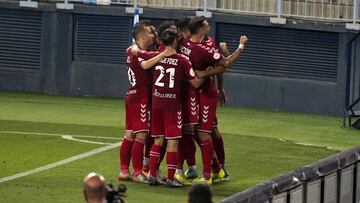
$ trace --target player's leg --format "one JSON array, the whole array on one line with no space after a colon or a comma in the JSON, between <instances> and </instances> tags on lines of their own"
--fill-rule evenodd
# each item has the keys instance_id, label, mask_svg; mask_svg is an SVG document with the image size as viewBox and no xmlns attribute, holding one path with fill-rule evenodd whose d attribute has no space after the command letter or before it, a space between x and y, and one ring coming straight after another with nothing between
<instances>
[{"instance_id":1,"label":"player's leg","mask_svg":"<svg viewBox=\"0 0 360 203\"><path fill-rule=\"evenodd\" d=\"M190 128L189 125L185 125L187 126L183 126L183 131L182 136L179 142L179 148L178 146L179 153L178 151L179 157L175 176L176 180L184 185L191 185L191 182L188 181L183 171L183 166L185 159L189 158L188 157L188 149L193 141L193 133L190 132Z\"/></svg>"},{"instance_id":2,"label":"player's leg","mask_svg":"<svg viewBox=\"0 0 360 203\"><path fill-rule=\"evenodd\" d=\"M184 135L186 136L185 138L187 145L185 149L186 159L186 163L187 161L188 168L185 172L185 177L188 179L193 179L198 177L198 175L196 163L196 146L194 137L196 136L196 126L194 125L190 128L192 128L192 130L185 133Z\"/></svg>"},{"instance_id":3,"label":"player's leg","mask_svg":"<svg viewBox=\"0 0 360 203\"><path fill-rule=\"evenodd\" d=\"M167 171L168 169L166 185L169 187L179 187L184 186L181 184L179 184L175 181L174 177L177 166L178 160L178 146L179 140L177 139L170 139L166 142L168 142L168 146L166 155Z\"/></svg>"},{"instance_id":4,"label":"player's leg","mask_svg":"<svg viewBox=\"0 0 360 203\"><path fill-rule=\"evenodd\" d=\"M223 154L224 149L223 142L221 135L215 133L217 132L214 131L217 131L217 118L215 115L215 118L212 130L211 136L213 143L214 149L212 165L213 172L212 175L212 179L215 180L223 180L225 176L225 172L221 167L221 163L223 163L219 160L223 160Z\"/></svg>"},{"instance_id":5,"label":"player's leg","mask_svg":"<svg viewBox=\"0 0 360 203\"><path fill-rule=\"evenodd\" d=\"M167 178L161 174L161 172L160 168L161 164L165 157L167 149L167 141L168 140L164 139L164 143L162 145L160 156L160 157L157 169L157 176L156 176L159 181L160 182L161 182L165 183Z\"/></svg>"},{"instance_id":6,"label":"player's leg","mask_svg":"<svg viewBox=\"0 0 360 203\"><path fill-rule=\"evenodd\" d=\"M189 96L188 105L190 107L189 112L189 121L188 129L185 129L184 133L187 147L185 148L186 152L186 160L189 168L185 173L186 177L190 179L194 179L198 176L196 166L196 161L195 157L196 153L196 147L195 143L194 138L195 137L197 132L196 130L197 126L199 123L199 96L197 91L198 90L194 91L189 90L190 98Z\"/></svg>"},{"instance_id":7,"label":"player's leg","mask_svg":"<svg viewBox=\"0 0 360 203\"><path fill-rule=\"evenodd\" d=\"M163 136L159 136L154 139L154 143L151 149L150 154L150 160L149 179L149 185L154 186L161 184L161 183L157 178L157 173L158 167L160 160L160 155L162 146L164 142L164 138Z\"/></svg>"},{"instance_id":8,"label":"player's leg","mask_svg":"<svg viewBox=\"0 0 360 203\"><path fill-rule=\"evenodd\" d=\"M143 163L142 174L147 177L148 177L149 170L150 158L150 151L152 146L154 142L154 138L150 136L147 136L145 143L146 143L145 145L145 149Z\"/></svg>"},{"instance_id":9,"label":"player's leg","mask_svg":"<svg viewBox=\"0 0 360 203\"><path fill-rule=\"evenodd\" d=\"M216 152L217 158L219 162L220 166L224 173L224 177L221 177L225 180L228 180L229 178L229 174L226 168L225 163L225 154L223 138L217 127L214 127L212 134L212 137L214 145L214 151Z\"/></svg>"},{"instance_id":10,"label":"player's leg","mask_svg":"<svg viewBox=\"0 0 360 203\"><path fill-rule=\"evenodd\" d=\"M120 154L119 152L120 160L120 171L118 179L121 180L131 180L131 176L129 172L129 166L131 158L131 153L134 141L134 137L131 130L127 130L123 138L122 142L120 146Z\"/></svg>"},{"instance_id":11,"label":"player's leg","mask_svg":"<svg viewBox=\"0 0 360 203\"><path fill-rule=\"evenodd\" d=\"M190 87L186 84L184 88L182 114L183 112L183 123L184 123L182 131L182 137L179 144L179 161L176 173L176 179L182 183L186 185L191 184L186 178L190 178L192 179L197 177L196 163L195 159L196 147L193 139L195 132L195 126L197 125L199 112L198 107L199 100L197 90L192 87ZM189 168L184 174L183 170L183 164L186 159ZM187 174L188 176L184 175Z\"/></svg>"},{"instance_id":12,"label":"player's leg","mask_svg":"<svg viewBox=\"0 0 360 203\"><path fill-rule=\"evenodd\" d=\"M126 130L122 142L120 146L120 150L119 154L120 158L120 172L118 178L120 180L130 180L131 178L129 171L129 166L131 158L131 153L134 141L134 136L132 132L133 128L132 123L132 114L130 113L131 109L130 105L126 102L125 106L126 110Z\"/></svg>"},{"instance_id":13,"label":"player's leg","mask_svg":"<svg viewBox=\"0 0 360 203\"><path fill-rule=\"evenodd\" d=\"M202 177L195 179L194 182L203 182L208 184L212 184L211 173L212 166L211 164L213 157L213 144L211 138L211 134L215 118L217 103L217 98L208 97L205 95L200 95L200 104L199 125L198 134L201 145L201 152L203 164L203 172Z\"/></svg>"},{"instance_id":14,"label":"player's leg","mask_svg":"<svg viewBox=\"0 0 360 203\"><path fill-rule=\"evenodd\" d=\"M160 184L159 179L158 181L156 177L157 175L157 171L160 160L161 153L162 147L164 143L164 120L163 115L161 110L157 109L152 109L151 118L152 122L151 123L151 129L152 137L154 137L154 143L151 148L150 153L150 157L149 178L149 185L155 186Z\"/></svg>"},{"instance_id":15,"label":"player's leg","mask_svg":"<svg viewBox=\"0 0 360 203\"><path fill-rule=\"evenodd\" d=\"M133 175L133 180L137 182L147 183L147 177L142 174L141 172L142 168L143 156L144 147L146 138L148 136L148 132L145 131L136 133L136 136L132 150L132 155Z\"/></svg>"},{"instance_id":16,"label":"player's leg","mask_svg":"<svg viewBox=\"0 0 360 203\"><path fill-rule=\"evenodd\" d=\"M149 131L150 119L148 114L149 110L149 102L147 98L145 98L136 103L130 103L128 109L131 116L131 124L133 132L135 136L134 143L132 147L131 153L134 172L133 175L133 180L140 182L146 182L144 177L142 176L141 171L142 164L143 158L144 143Z\"/></svg>"},{"instance_id":17,"label":"player's leg","mask_svg":"<svg viewBox=\"0 0 360 203\"><path fill-rule=\"evenodd\" d=\"M164 122L165 126L165 132L167 143L167 150L166 157L167 169L168 169L166 185L168 187L182 187L183 185L176 180L174 179L174 175L177 168L178 160L178 155L179 139L181 138L182 130L181 132L182 126L182 113L180 105L178 109L169 109L164 111L165 113L164 118L165 118Z\"/></svg>"},{"instance_id":18,"label":"player's leg","mask_svg":"<svg viewBox=\"0 0 360 203\"><path fill-rule=\"evenodd\" d=\"M217 118L215 118L214 126L211 134L214 145L214 150L216 153L220 165L222 168L222 166L225 162L225 156L224 145L223 138L221 134L218 129L217 124L218 126Z\"/></svg>"}]
</instances>

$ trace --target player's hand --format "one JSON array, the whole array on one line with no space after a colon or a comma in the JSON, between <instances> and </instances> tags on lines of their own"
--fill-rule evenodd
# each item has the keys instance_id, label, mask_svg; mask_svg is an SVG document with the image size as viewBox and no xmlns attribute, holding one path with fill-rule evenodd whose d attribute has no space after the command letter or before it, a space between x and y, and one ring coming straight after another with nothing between
<instances>
[{"instance_id":1,"label":"player's hand","mask_svg":"<svg viewBox=\"0 0 360 203\"><path fill-rule=\"evenodd\" d=\"M138 46L135 44L134 43L131 47L131 54L137 56L138 51L140 50Z\"/></svg>"},{"instance_id":2,"label":"player's hand","mask_svg":"<svg viewBox=\"0 0 360 203\"><path fill-rule=\"evenodd\" d=\"M229 56L230 54L229 49L228 51L227 43L225 42L220 42L220 48L225 57Z\"/></svg>"},{"instance_id":3,"label":"player's hand","mask_svg":"<svg viewBox=\"0 0 360 203\"><path fill-rule=\"evenodd\" d=\"M220 42L219 47L220 45L221 50L224 52L228 50L227 45L227 43L225 42Z\"/></svg>"},{"instance_id":4,"label":"player's hand","mask_svg":"<svg viewBox=\"0 0 360 203\"><path fill-rule=\"evenodd\" d=\"M205 79L203 78L196 77L195 80L196 78L197 82L201 84L202 85L204 83Z\"/></svg>"},{"instance_id":5,"label":"player's hand","mask_svg":"<svg viewBox=\"0 0 360 203\"><path fill-rule=\"evenodd\" d=\"M224 89L220 89L219 91L218 89L218 100L220 105L225 105L227 103L227 99Z\"/></svg>"},{"instance_id":6,"label":"player's hand","mask_svg":"<svg viewBox=\"0 0 360 203\"><path fill-rule=\"evenodd\" d=\"M211 66L210 66L205 70L194 70L197 76L197 77L202 78L206 77L207 75L208 77L207 70L214 68Z\"/></svg>"},{"instance_id":7,"label":"player's hand","mask_svg":"<svg viewBox=\"0 0 360 203\"><path fill-rule=\"evenodd\" d=\"M206 76L206 70L194 70L196 74L196 75L198 78L202 78Z\"/></svg>"},{"instance_id":8,"label":"player's hand","mask_svg":"<svg viewBox=\"0 0 360 203\"><path fill-rule=\"evenodd\" d=\"M168 47L164 50L163 55L164 53L164 57L167 57L177 53L175 49L169 48Z\"/></svg>"},{"instance_id":9,"label":"player's hand","mask_svg":"<svg viewBox=\"0 0 360 203\"><path fill-rule=\"evenodd\" d=\"M244 45L245 46L247 44L248 40L247 36L244 35L240 37L239 43Z\"/></svg>"}]
</instances>

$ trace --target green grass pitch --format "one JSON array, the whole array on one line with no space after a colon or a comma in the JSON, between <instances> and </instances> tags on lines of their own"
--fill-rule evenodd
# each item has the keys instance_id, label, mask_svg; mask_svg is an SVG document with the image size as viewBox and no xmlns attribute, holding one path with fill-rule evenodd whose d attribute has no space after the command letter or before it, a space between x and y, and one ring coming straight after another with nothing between
<instances>
[{"instance_id":1,"label":"green grass pitch","mask_svg":"<svg viewBox=\"0 0 360 203\"><path fill-rule=\"evenodd\" d=\"M124 100L75 97L47 96L35 94L13 93L0 93L0 179L37 168L75 156L105 146L93 143L87 143L64 139L62 135L82 135L86 137L76 136L71 138L95 142L112 143L119 142L124 133ZM226 183L213 185L214 199L216 201L233 194L292 169L300 167L340 151L360 144L360 131L349 128L345 129L341 128L341 118L337 117L311 115L239 108L220 107L218 110L219 128L224 137L226 152L226 163L231 175L231 181ZM53 168L5 182L0 182L0 202L84 202L82 194L82 180L87 173L95 171L104 175L108 181L117 184L117 180L119 160L119 147L112 149ZM146 185L126 182L128 188L127 199L129 203L152 202L186 202L187 187L179 189L169 189L162 186L152 187ZM201 171L201 160L198 154L197 162ZM161 170L165 173L164 163Z\"/></svg>"}]
</instances>

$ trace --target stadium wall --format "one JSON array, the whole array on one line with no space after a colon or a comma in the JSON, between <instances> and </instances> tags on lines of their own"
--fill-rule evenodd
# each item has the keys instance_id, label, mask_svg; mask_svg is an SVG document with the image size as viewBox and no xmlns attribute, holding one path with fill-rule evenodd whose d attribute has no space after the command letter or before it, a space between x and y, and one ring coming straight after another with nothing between
<instances>
[{"instance_id":1,"label":"stadium wall","mask_svg":"<svg viewBox=\"0 0 360 203\"><path fill-rule=\"evenodd\" d=\"M72 11L56 10L54 3L40 3L39 9L20 8L18 2L7 2L1 1L0 9L0 91L19 91L66 95L87 95L111 97L123 97L128 85L124 51L131 42L130 33L132 22L132 15L126 13L124 7L93 6L77 4ZM229 73L225 73L225 85L230 105L319 114L340 115L345 106L348 81L347 58L347 43L355 34L346 30L344 24L338 23L308 21L288 18L287 25L278 25L270 24L269 17L214 13L210 21L213 35L217 41L226 41L232 52L235 48L240 34L247 34L251 40L242 56ZM141 19L151 19L157 24L164 20L180 18L187 15L194 15L195 11L185 10L181 11L145 8ZM351 54L359 57L360 47L356 45Z\"/></svg>"}]
</instances>

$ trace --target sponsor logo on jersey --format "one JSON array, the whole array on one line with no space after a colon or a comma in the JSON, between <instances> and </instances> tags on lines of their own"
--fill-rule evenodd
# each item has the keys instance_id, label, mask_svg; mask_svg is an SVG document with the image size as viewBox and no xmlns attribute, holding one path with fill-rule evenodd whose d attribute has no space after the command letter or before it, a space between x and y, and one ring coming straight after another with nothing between
<instances>
[{"instance_id":1,"label":"sponsor logo on jersey","mask_svg":"<svg viewBox=\"0 0 360 203\"><path fill-rule=\"evenodd\" d=\"M159 93L157 89L155 89L153 95L153 96L161 98L165 98L176 99L176 94L173 94L169 93L171 94L165 93L167 94L162 93Z\"/></svg>"},{"instance_id":2,"label":"sponsor logo on jersey","mask_svg":"<svg viewBox=\"0 0 360 203\"><path fill-rule=\"evenodd\" d=\"M126 94L127 95L136 94L137 93L137 89L133 89L135 90L128 90Z\"/></svg>"}]
</instances>

